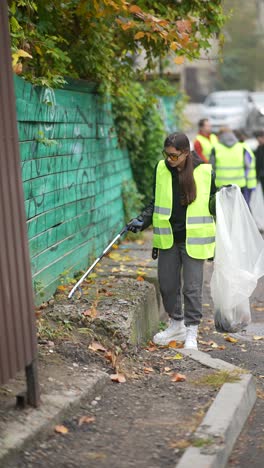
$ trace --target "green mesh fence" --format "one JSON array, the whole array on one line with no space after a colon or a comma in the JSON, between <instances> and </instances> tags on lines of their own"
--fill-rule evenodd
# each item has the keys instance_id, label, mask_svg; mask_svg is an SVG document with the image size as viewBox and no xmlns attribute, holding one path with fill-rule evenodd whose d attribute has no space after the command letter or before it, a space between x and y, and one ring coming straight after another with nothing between
<instances>
[{"instance_id":1,"label":"green mesh fence","mask_svg":"<svg viewBox=\"0 0 264 468\"><path fill-rule=\"evenodd\" d=\"M36 304L51 296L59 283L62 275L72 276L74 272L87 267L98 255L124 225L124 215L121 189L124 180L130 180L132 176L128 154L119 148L118 141L113 121L110 103L100 97L95 91L94 87L84 82L72 82L64 90L39 89L15 76L15 84L22 173L33 281L36 294Z\"/></svg>"}]
</instances>

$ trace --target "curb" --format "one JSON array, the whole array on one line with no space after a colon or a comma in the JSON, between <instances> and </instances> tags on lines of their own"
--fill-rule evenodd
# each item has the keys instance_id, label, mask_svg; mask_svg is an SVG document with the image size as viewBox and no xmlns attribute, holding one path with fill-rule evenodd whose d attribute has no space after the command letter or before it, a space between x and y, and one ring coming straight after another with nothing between
<instances>
[{"instance_id":1,"label":"curb","mask_svg":"<svg viewBox=\"0 0 264 468\"><path fill-rule=\"evenodd\" d=\"M201 446L199 447L193 445L187 448L177 464L177 468L189 468L194 465L197 468L224 468L227 462L236 441L256 401L256 391L255 380L251 374L241 374L239 382L230 383L226 383L222 386L215 399L193 436ZM200 351L178 350L182 354L188 356L206 366L219 370L225 370L241 372L241 368L228 363L219 359L215 359Z\"/></svg>"},{"instance_id":2,"label":"curb","mask_svg":"<svg viewBox=\"0 0 264 468\"><path fill-rule=\"evenodd\" d=\"M102 391L105 386L110 380L109 375L94 368L94 371L74 382L75 388L63 392L45 395L41 395L41 405L38 409L29 408L24 410L19 416L16 421L7 424L4 435L0 441L0 466L4 468L4 463L9 461L19 450L24 449L27 444L34 438L41 434L45 434L53 429L53 425L60 421L67 413L71 409L78 406L84 398L93 399L98 392Z\"/></svg>"}]
</instances>

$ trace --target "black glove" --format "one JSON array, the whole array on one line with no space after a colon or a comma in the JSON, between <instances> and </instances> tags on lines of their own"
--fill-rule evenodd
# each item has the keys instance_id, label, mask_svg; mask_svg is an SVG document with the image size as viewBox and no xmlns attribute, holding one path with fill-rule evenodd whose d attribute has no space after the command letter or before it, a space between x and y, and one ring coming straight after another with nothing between
<instances>
[{"instance_id":1,"label":"black glove","mask_svg":"<svg viewBox=\"0 0 264 468\"><path fill-rule=\"evenodd\" d=\"M133 231L131 232L136 233L140 231L143 225L143 221L138 219L139 218L135 218L131 220L130 220L128 224L127 225L127 230L129 231Z\"/></svg>"}]
</instances>

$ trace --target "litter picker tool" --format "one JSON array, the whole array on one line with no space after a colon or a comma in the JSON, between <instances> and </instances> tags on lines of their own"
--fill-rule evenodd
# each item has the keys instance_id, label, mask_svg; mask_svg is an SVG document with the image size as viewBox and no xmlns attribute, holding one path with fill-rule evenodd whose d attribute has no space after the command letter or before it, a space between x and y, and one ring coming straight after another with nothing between
<instances>
[{"instance_id":1,"label":"litter picker tool","mask_svg":"<svg viewBox=\"0 0 264 468\"><path fill-rule=\"evenodd\" d=\"M72 298L77 289L81 290L80 286L85 279L91 272L100 260L108 253L111 248L126 231L127 233L127 226L125 226L121 231L109 244L104 250L101 255L97 258L89 268L75 285L70 292L68 296L68 300Z\"/></svg>"}]
</instances>

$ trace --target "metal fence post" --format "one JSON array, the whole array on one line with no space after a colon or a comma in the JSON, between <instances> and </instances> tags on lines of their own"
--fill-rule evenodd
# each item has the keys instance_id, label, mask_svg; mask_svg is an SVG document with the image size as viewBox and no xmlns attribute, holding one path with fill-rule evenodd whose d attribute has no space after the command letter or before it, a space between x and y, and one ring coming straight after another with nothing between
<instances>
[{"instance_id":1,"label":"metal fence post","mask_svg":"<svg viewBox=\"0 0 264 468\"><path fill-rule=\"evenodd\" d=\"M8 10L6 0L0 0L0 168L0 240L1 244L0 269L0 384L6 383L9 379L14 377L16 373L24 368L26 372L27 390L27 402L34 406L38 406L40 401L36 362L37 356L37 347L33 295L24 204L24 198L21 174L13 78L11 63L11 47L8 24Z\"/></svg>"}]
</instances>

